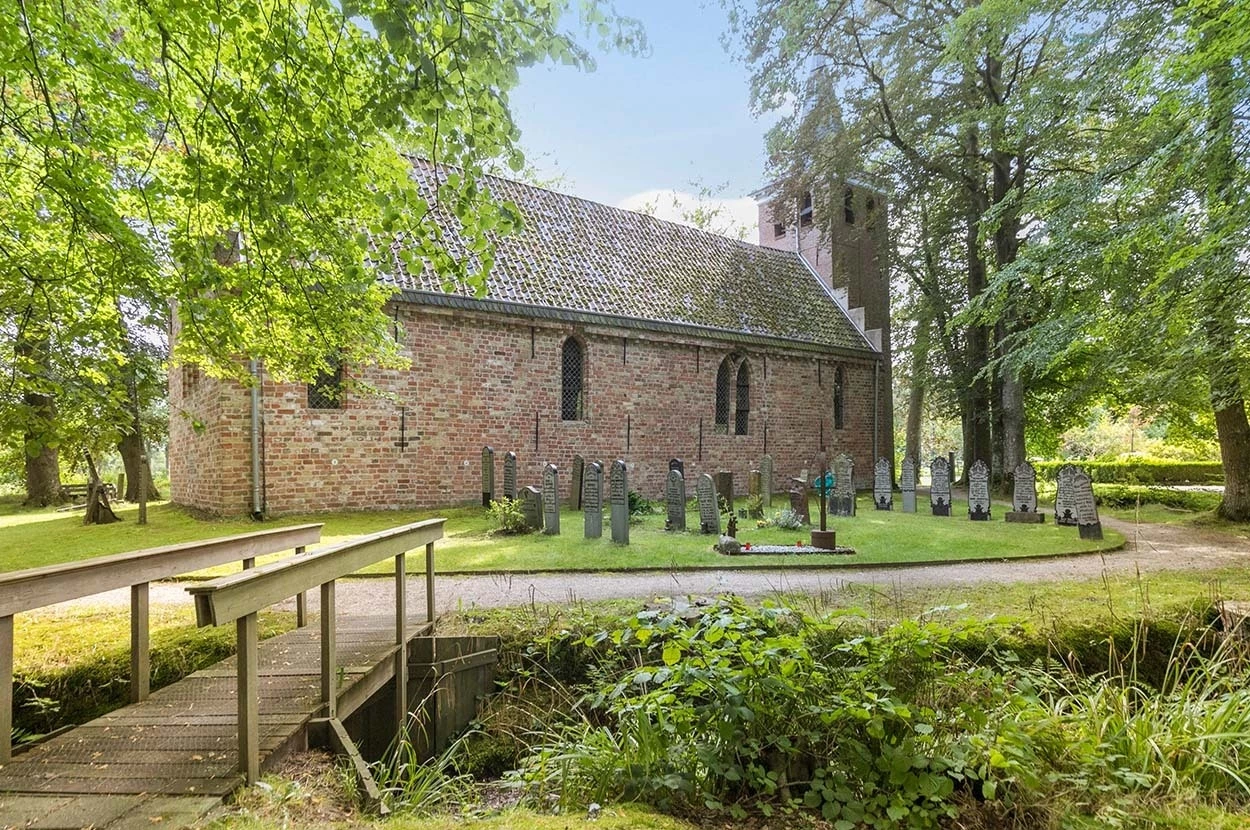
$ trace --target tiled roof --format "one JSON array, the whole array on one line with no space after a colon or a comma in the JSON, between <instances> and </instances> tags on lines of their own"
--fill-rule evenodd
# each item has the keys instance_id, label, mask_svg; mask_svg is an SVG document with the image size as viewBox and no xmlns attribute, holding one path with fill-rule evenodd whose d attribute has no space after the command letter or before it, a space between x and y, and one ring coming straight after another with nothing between
<instances>
[{"instance_id":1,"label":"tiled roof","mask_svg":"<svg viewBox=\"0 0 1250 830\"><path fill-rule=\"evenodd\" d=\"M761 247L627 210L616 208L498 177L487 177L485 184L495 198L514 202L525 218L521 231L495 237L496 258L487 280L486 300L717 329L735 333L796 341L839 350L872 351L863 336L797 254ZM391 256L393 272L385 278L410 292L439 292L445 290L431 268L412 274L397 256ZM426 161L416 161L413 168L424 194L433 205L438 177L448 172ZM435 208L450 253L465 255L454 216ZM457 287L453 292L468 297L475 295L469 287Z\"/></svg>"}]
</instances>

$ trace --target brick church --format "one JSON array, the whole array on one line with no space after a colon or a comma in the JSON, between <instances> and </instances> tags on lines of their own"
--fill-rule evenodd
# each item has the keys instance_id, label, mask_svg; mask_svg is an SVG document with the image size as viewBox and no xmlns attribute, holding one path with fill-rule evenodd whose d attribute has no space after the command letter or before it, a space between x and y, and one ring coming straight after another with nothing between
<instances>
[{"instance_id":1,"label":"brick church","mask_svg":"<svg viewBox=\"0 0 1250 830\"><path fill-rule=\"evenodd\" d=\"M773 457L777 490L822 452L852 454L860 486L870 485L875 457L894 457L884 211L867 189L845 188L840 214L822 237L808 200L775 217L762 192L758 246L513 181L491 177L486 184L498 198L516 203L526 219L522 231L500 238L485 296L443 291L435 274L408 272L396 255L384 270L399 290L389 304L411 366L403 371L368 369L368 381L387 395L354 393L341 382L354 371L350 364L310 385L274 382L262 373L258 389L206 378L190 367L170 374L170 408L193 416L171 418L169 444L172 500L218 514L430 507L481 500L481 447L518 453L518 484L538 484L547 461L567 470L575 453L592 460L628 462L631 486L649 498L661 498L669 458L683 458L687 477L730 469L740 491L766 452ZM431 197L442 169L418 161L414 174ZM454 251L457 224L445 215L439 219Z\"/></svg>"}]
</instances>

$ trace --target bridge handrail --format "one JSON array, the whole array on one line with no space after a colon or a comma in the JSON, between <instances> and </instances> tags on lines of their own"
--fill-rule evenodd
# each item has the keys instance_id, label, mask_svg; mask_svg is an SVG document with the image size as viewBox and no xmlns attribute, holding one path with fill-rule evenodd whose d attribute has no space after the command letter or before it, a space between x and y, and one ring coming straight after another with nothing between
<instances>
[{"instance_id":1,"label":"bridge handrail","mask_svg":"<svg viewBox=\"0 0 1250 830\"><path fill-rule=\"evenodd\" d=\"M195 600L198 626L218 625L235 621L237 641L237 665L238 747L239 769L248 784L254 783L260 776L259 720L259 645L257 613L263 608L316 587L320 587L320 677L322 713L332 727L337 723L338 688L335 625L335 581L386 558L394 558L395 614L395 644L393 648L397 734L407 723L407 661L406 552L425 546L427 618L431 626L435 617L433 543L443 537L445 518L436 518L385 530L321 550L311 555L284 560L187 588Z\"/></svg>"},{"instance_id":2,"label":"bridge handrail","mask_svg":"<svg viewBox=\"0 0 1250 830\"><path fill-rule=\"evenodd\" d=\"M319 543L323 524L315 523L177 544L0 574L0 765L11 759L13 688L13 616L18 613L125 587L131 587L131 677L130 700L135 703L147 698L150 689L148 583L240 560L249 569L257 556L291 550L302 554L307 546Z\"/></svg>"}]
</instances>

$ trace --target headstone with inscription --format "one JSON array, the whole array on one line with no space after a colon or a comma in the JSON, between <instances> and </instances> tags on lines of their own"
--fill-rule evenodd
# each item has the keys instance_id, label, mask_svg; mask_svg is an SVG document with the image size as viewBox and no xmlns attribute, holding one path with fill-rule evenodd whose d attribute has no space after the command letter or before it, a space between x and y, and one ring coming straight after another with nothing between
<instances>
[{"instance_id":1,"label":"headstone with inscription","mask_svg":"<svg viewBox=\"0 0 1250 830\"><path fill-rule=\"evenodd\" d=\"M748 486L750 517L756 519L763 518L762 475L761 471L752 469L749 473Z\"/></svg>"},{"instance_id":2,"label":"headstone with inscription","mask_svg":"<svg viewBox=\"0 0 1250 830\"><path fill-rule=\"evenodd\" d=\"M541 490L532 486L526 486L521 490L522 512L527 526L532 530L543 530L543 507Z\"/></svg>"},{"instance_id":3,"label":"headstone with inscription","mask_svg":"<svg viewBox=\"0 0 1250 830\"><path fill-rule=\"evenodd\" d=\"M1074 480L1079 470L1074 465L1066 464L1061 467L1057 474L1057 486L1055 504L1055 520L1057 525L1075 526L1079 523L1074 500Z\"/></svg>"},{"instance_id":4,"label":"headstone with inscription","mask_svg":"<svg viewBox=\"0 0 1250 830\"><path fill-rule=\"evenodd\" d=\"M890 461L883 457L878 459L874 467L874 488L873 493L874 505L877 510L892 510L893 502L893 467Z\"/></svg>"},{"instance_id":5,"label":"headstone with inscription","mask_svg":"<svg viewBox=\"0 0 1250 830\"><path fill-rule=\"evenodd\" d=\"M969 519L975 521L986 521L990 519L991 509L989 489L990 470L983 460L979 459L969 468L968 481L968 509Z\"/></svg>"},{"instance_id":6,"label":"headstone with inscription","mask_svg":"<svg viewBox=\"0 0 1250 830\"><path fill-rule=\"evenodd\" d=\"M489 507L494 497L495 484L494 455L494 448L485 445L482 450L481 461L482 495L482 507Z\"/></svg>"},{"instance_id":7,"label":"headstone with inscription","mask_svg":"<svg viewBox=\"0 0 1250 830\"><path fill-rule=\"evenodd\" d=\"M1029 462L1025 461L1015 467L1013 479L1013 499L1012 510L1006 514L1006 521L1017 523L1044 523L1044 514L1037 510L1036 477L1035 470Z\"/></svg>"},{"instance_id":8,"label":"headstone with inscription","mask_svg":"<svg viewBox=\"0 0 1250 830\"><path fill-rule=\"evenodd\" d=\"M916 499L917 467L915 459L906 456L902 463L900 482L903 504L903 513L916 513Z\"/></svg>"},{"instance_id":9,"label":"headstone with inscription","mask_svg":"<svg viewBox=\"0 0 1250 830\"><path fill-rule=\"evenodd\" d=\"M666 529L670 531L682 532L686 530L686 494L684 478L680 470L670 469L667 476L666 487L667 518Z\"/></svg>"},{"instance_id":10,"label":"headstone with inscription","mask_svg":"<svg viewBox=\"0 0 1250 830\"><path fill-rule=\"evenodd\" d=\"M555 465L548 463L544 469L542 487L544 510L544 533L551 535L560 535L560 498L558 484L558 470Z\"/></svg>"},{"instance_id":11,"label":"headstone with inscription","mask_svg":"<svg viewBox=\"0 0 1250 830\"><path fill-rule=\"evenodd\" d=\"M612 542L619 544L629 544L629 512L627 467L623 460L619 459L613 462L610 474L610 492L611 524Z\"/></svg>"},{"instance_id":12,"label":"headstone with inscription","mask_svg":"<svg viewBox=\"0 0 1250 830\"><path fill-rule=\"evenodd\" d=\"M950 516L950 503L951 493L950 470L947 458L936 457L931 463L931 482L930 495L932 516Z\"/></svg>"},{"instance_id":13,"label":"headstone with inscription","mask_svg":"<svg viewBox=\"0 0 1250 830\"><path fill-rule=\"evenodd\" d=\"M585 464L584 459L581 455L575 455L572 460L570 497L570 501L572 509L581 510L582 486L584 474L584 468Z\"/></svg>"},{"instance_id":14,"label":"headstone with inscription","mask_svg":"<svg viewBox=\"0 0 1250 830\"><path fill-rule=\"evenodd\" d=\"M767 454L762 457L760 468L762 479L762 494L763 504L765 508L772 508L774 466L772 456Z\"/></svg>"},{"instance_id":15,"label":"headstone with inscription","mask_svg":"<svg viewBox=\"0 0 1250 830\"><path fill-rule=\"evenodd\" d=\"M798 516L804 525L811 525L811 520L808 487L806 481L795 478L789 491L790 507Z\"/></svg>"},{"instance_id":16,"label":"headstone with inscription","mask_svg":"<svg viewBox=\"0 0 1250 830\"><path fill-rule=\"evenodd\" d=\"M517 457L515 452L510 451L505 455L504 468L504 474L503 491L505 498L512 500L517 499Z\"/></svg>"},{"instance_id":17,"label":"headstone with inscription","mask_svg":"<svg viewBox=\"0 0 1250 830\"><path fill-rule=\"evenodd\" d=\"M602 534L602 494L603 472L602 464L598 462L592 462L585 465L583 480L582 507L584 518L584 532L585 538L600 538Z\"/></svg>"},{"instance_id":18,"label":"headstone with inscription","mask_svg":"<svg viewBox=\"0 0 1250 830\"><path fill-rule=\"evenodd\" d=\"M728 512L733 512L733 475L731 471L722 470L714 474L713 478L718 504L718 509Z\"/></svg>"},{"instance_id":19,"label":"headstone with inscription","mask_svg":"<svg viewBox=\"0 0 1250 830\"><path fill-rule=\"evenodd\" d=\"M1091 479L1083 470L1078 470L1073 478L1073 498L1080 539L1099 540L1103 539L1103 533L1097 510Z\"/></svg>"},{"instance_id":20,"label":"headstone with inscription","mask_svg":"<svg viewBox=\"0 0 1250 830\"><path fill-rule=\"evenodd\" d=\"M705 473L698 477L696 485L696 492L700 516L700 533L720 535L720 513L717 502L714 484L711 476Z\"/></svg>"},{"instance_id":21,"label":"headstone with inscription","mask_svg":"<svg viewBox=\"0 0 1250 830\"><path fill-rule=\"evenodd\" d=\"M856 516L856 492L854 480L854 462L851 456L845 453L840 453L834 458L832 470L834 479L830 503L830 511L834 516L851 517Z\"/></svg>"}]
</instances>

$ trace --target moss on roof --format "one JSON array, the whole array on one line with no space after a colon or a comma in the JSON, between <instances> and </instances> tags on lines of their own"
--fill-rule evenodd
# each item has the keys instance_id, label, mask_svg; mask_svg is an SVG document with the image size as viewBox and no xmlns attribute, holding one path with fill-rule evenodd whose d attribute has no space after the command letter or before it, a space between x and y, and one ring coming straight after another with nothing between
<instances>
[{"instance_id":1,"label":"moss on roof","mask_svg":"<svg viewBox=\"0 0 1250 830\"><path fill-rule=\"evenodd\" d=\"M494 198L515 203L525 220L521 230L493 237L496 259L487 279L486 298L506 302L696 326L804 342L840 350L873 351L833 298L796 253L761 247L663 220L498 177L487 177L484 183ZM407 269L398 255L402 241L391 250L394 272L387 277L403 290L438 292L445 287L429 265L419 274ZM422 190L432 205L439 182L449 171L426 161L416 161L413 168ZM449 249L456 257L466 255L455 216L436 207L433 212ZM453 292L474 297L472 288L456 284Z\"/></svg>"}]
</instances>

